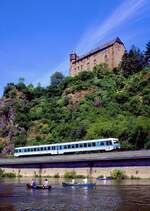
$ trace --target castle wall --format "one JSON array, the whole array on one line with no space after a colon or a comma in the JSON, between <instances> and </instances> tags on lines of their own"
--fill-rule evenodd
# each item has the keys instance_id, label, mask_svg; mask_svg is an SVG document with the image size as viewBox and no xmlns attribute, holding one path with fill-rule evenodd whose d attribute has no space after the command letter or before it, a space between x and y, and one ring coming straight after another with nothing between
<instances>
[{"instance_id":1,"label":"castle wall","mask_svg":"<svg viewBox=\"0 0 150 211\"><path fill-rule=\"evenodd\" d=\"M106 63L109 69L112 69L118 66L121 61L122 57L124 53L125 49L123 45L117 42L116 41L113 45L108 47L93 54L89 55L88 55L82 59L79 59L71 61L70 66L70 75L73 76L77 74L82 71L92 71L93 67L97 65L98 64Z\"/></svg>"}]
</instances>

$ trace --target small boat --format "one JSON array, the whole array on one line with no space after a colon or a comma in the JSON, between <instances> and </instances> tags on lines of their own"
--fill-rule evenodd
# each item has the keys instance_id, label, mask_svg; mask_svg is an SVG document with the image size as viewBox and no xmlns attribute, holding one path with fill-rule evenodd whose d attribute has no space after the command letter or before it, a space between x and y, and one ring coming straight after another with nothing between
<instances>
[{"instance_id":1,"label":"small boat","mask_svg":"<svg viewBox=\"0 0 150 211\"><path fill-rule=\"evenodd\" d=\"M51 188L50 184L48 187L44 187L43 185L38 184L35 186L31 186L31 184L27 183L26 185L28 189L49 189L47 190L51 189Z\"/></svg>"},{"instance_id":2,"label":"small boat","mask_svg":"<svg viewBox=\"0 0 150 211\"><path fill-rule=\"evenodd\" d=\"M64 182L62 183L63 187L83 187L92 188L96 186L96 184L94 183L66 183Z\"/></svg>"},{"instance_id":3,"label":"small boat","mask_svg":"<svg viewBox=\"0 0 150 211\"><path fill-rule=\"evenodd\" d=\"M112 180L112 178L108 177L101 177L103 178L99 177L101 178L95 178L98 180L104 180L102 181L108 180Z\"/></svg>"}]
</instances>

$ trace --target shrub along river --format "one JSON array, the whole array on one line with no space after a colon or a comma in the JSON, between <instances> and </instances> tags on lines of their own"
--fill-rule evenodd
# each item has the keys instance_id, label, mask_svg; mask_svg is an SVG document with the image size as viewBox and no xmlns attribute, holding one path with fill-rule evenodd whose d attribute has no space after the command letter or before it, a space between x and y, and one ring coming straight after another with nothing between
<instances>
[{"instance_id":1,"label":"shrub along river","mask_svg":"<svg viewBox=\"0 0 150 211\"><path fill-rule=\"evenodd\" d=\"M26 183L30 181L33 178L22 178L18 179L0 179L0 211L150 211L150 180L125 180L120 182L112 181L100 181L92 180L97 183L96 188L68 188L62 187L63 179L48 179L50 184L52 185L52 190L28 190L26 187Z\"/></svg>"}]
</instances>

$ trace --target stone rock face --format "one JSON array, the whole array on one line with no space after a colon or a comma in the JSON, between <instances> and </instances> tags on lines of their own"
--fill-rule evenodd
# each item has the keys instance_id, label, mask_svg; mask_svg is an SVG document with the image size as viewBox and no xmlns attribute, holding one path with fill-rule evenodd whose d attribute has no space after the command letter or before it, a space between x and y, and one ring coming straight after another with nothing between
<instances>
[{"instance_id":1,"label":"stone rock face","mask_svg":"<svg viewBox=\"0 0 150 211\"><path fill-rule=\"evenodd\" d=\"M15 106L14 106L16 102L21 101L24 99L10 98L6 98L4 97L0 99L0 149L1 153L6 154L12 154L14 151L14 147L16 134L20 133L25 130L24 129L19 127L15 122L16 113Z\"/></svg>"}]
</instances>

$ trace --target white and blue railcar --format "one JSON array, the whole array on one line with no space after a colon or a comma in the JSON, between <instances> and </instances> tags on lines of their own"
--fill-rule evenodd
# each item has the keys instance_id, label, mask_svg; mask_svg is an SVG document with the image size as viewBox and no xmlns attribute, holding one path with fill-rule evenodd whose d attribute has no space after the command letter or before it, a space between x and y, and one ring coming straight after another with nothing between
<instances>
[{"instance_id":1,"label":"white and blue railcar","mask_svg":"<svg viewBox=\"0 0 150 211\"><path fill-rule=\"evenodd\" d=\"M32 146L21 147L15 148L15 151L14 156L17 157L21 156L42 155L50 154L51 155L55 155L71 153L85 152L96 151L111 151L116 149L120 149L120 144L118 139L116 138L107 138L105 139L87 140L81 141L64 143L44 145Z\"/></svg>"}]
</instances>

